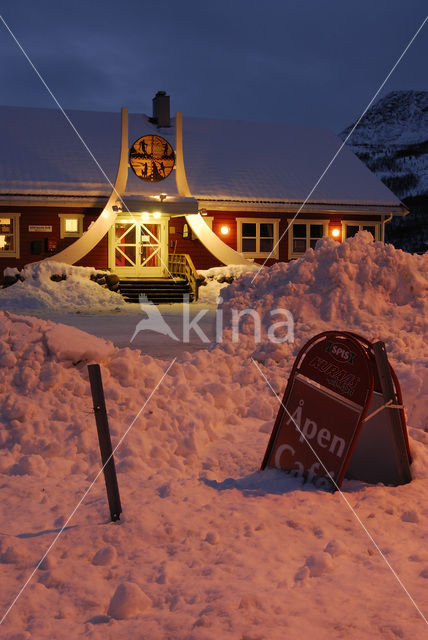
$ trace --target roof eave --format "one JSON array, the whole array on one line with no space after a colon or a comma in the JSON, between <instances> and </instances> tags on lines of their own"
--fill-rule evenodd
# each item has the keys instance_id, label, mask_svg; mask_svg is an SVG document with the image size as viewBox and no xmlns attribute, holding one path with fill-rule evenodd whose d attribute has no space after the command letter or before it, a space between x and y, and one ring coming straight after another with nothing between
<instances>
[{"instance_id":1,"label":"roof eave","mask_svg":"<svg viewBox=\"0 0 428 640\"><path fill-rule=\"evenodd\" d=\"M332 202L312 202L304 204L300 201L269 200L258 200L232 199L201 197L199 201L199 208L238 211L260 211L260 210L291 213L296 213L300 208L302 212L321 212L327 214L349 213L361 215L369 213L376 213L384 215L405 216L410 212L407 209L401 202L396 204L390 203L354 203Z\"/></svg>"}]
</instances>

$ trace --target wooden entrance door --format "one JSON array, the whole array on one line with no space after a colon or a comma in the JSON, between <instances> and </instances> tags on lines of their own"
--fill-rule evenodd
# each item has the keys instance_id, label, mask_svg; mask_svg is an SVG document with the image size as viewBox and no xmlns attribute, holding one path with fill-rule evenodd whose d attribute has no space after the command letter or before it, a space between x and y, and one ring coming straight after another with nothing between
<instances>
[{"instance_id":1,"label":"wooden entrance door","mask_svg":"<svg viewBox=\"0 0 428 640\"><path fill-rule=\"evenodd\" d=\"M163 277L167 272L167 220L140 221L136 220L121 219L116 221L111 230L109 237L110 269L121 277Z\"/></svg>"}]
</instances>

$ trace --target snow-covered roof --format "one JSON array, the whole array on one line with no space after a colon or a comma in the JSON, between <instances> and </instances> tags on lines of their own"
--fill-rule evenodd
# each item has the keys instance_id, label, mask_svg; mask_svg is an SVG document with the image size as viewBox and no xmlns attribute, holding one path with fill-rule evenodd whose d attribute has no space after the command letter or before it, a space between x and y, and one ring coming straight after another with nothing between
<instances>
[{"instance_id":1,"label":"snow-covered roof","mask_svg":"<svg viewBox=\"0 0 428 640\"><path fill-rule=\"evenodd\" d=\"M343 142L334 134L325 128L309 126L193 118L185 118L183 124L183 152L189 186L194 197L205 200L246 200L299 203L305 200ZM310 197L309 203L359 204L382 205L397 207L401 204L398 198L345 146L342 150Z\"/></svg>"},{"instance_id":2,"label":"snow-covered roof","mask_svg":"<svg viewBox=\"0 0 428 640\"><path fill-rule=\"evenodd\" d=\"M183 149L186 174L192 196L200 200L213 200L285 203L300 203L304 201L340 146L341 140L326 129L307 126L231 121L185 117L183 123ZM5 194L34 196L108 197L115 179L120 151L120 113L88 111L67 111L69 118L106 175L101 170L60 110L22 107L0 107L0 197ZM309 200L309 204L368 205L399 208L401 203L365 166L348 148L344 147ZM177 203L187 201L178 194L174 171L160 183L149 183L139 179L129 170L125 199L149 201L164 193ZM129 114L129 145L142 136L153 133L163 136L175 147L175 120L169 128L156 128L144 114Z\"/></svg>"},{"instance_id":3,"label":"snow-covered roof","mask_svg":"<svg viewBox=\"0 0 428 640\"><path fill-rule=\"evenodd\" d=\"M12 107L0 107L0 193L19 194L36 194L109 197L112 187L108 181L114 183L118 166L121 140L121 112L68 111L67 114L82 139L76 133L59 110L36 108ZM158 196L161 192L179 200L174 173L160 183L151 183L140 180L129 169L126 196L145 199ZM147 116L129 113L129 145L143 135L155 133L164 137L175 147L175 128L159 129L150 122ZM83 144L83 140L103 171L99 167Z\"/></svg>"}]
</instances>

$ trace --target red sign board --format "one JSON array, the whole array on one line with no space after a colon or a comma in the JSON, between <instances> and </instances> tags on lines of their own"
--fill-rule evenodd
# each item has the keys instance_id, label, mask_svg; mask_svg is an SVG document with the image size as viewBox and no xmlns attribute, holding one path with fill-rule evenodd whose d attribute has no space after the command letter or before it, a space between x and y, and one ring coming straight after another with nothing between
<instances>
[{"instance_id":1,"label":"red sign board","mask_svg":"<svg viewBox=\"0 0 428 640\"><path fill-rule=\"evenodd\" d=\"M375 439L370 430L374 422L367 419L374 390L376 390L376 414L379 414L380 378L372 345L363 339L350 333L327 332L314 337L299 353L294 364L261 468L272 466L283 469L293 475L303 477L318 487L334 489L339 487L345 475L360 433L364 424L365 448L372 449ZM405 468L409 466L408 444L405 423L401 422L397 432L382 431L382 437L391 440L389 450L396 453L395 457L400 470L399 474L389 471L389 477L398 478L397 483L410 481L410 472ZM364 468L365 453L359 454L353 467L360 476L368 472ZM397 399L402 395L397 388ZM395 377L394 391L398 384ZM392 408L390 402L386 407Z\"/></svg>"}]
</instances>

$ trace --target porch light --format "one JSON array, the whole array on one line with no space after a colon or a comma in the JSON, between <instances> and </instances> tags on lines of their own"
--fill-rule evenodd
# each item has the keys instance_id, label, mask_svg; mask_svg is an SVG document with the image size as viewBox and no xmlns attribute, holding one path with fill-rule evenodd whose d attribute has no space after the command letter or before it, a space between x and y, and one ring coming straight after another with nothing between
<instances>
[{"instance_id":1,"label":"porch light","mask_svg":"<svg viewBox=\"0 0 428 640\"><path fill-rule=\"evenodd\" d=\"M146 211L141 213L141 219L144 220L148 220L150 216L149 212Z\"/></svg>"},{"instance_id":2,"label":"porch light","mask_svg":"<svg viewBox=\"0 0 428 640\"><path fill-rule=\"evenodd\" d=\"M225 225L220 228L220 233L223 235L227 235L229 232L229 227Z\"/></svg>"},{"instance_id":3,"label":"porch light","mask_svg":"<svg viewBox=\"0 0 428 640\"><path fill-rule=\"evenodd\" d=\"M167 198L167 194L165 193L161 193L159 196L160 201L162 202Z\"/></svg>"},{"instance_id":4,"label":"porch light","mask_svg":"<svg viewBox=\"0 0 428 640\"><path fill-rule=\"evenodd\" d=\"M334 238L338 238L340 235L340 229L338 228L333 228L331 232L333 237Z\"/></svg>"},{"instance_id":5,"label":"porch light","mask_svg":"<svg viewBox=\"0 0 428 640\"><path fill-rule=\"evenodd\" d=\"M162 212L155 211L157 212L153 212L153 217L156 218L160 218L162 214L160 213Z\"/></svg>"}]
</instances>

